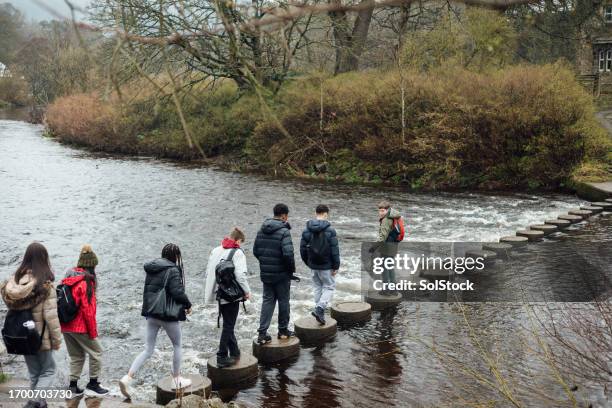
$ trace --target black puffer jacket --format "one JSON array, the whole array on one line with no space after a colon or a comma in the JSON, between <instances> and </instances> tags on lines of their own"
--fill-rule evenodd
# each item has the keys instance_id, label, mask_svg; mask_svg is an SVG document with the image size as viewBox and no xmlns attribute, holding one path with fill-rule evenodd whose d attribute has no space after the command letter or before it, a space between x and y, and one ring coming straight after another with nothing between
<instances>
[{"instance_id":1,"label":"black puffer jacket","mask_svg":"<svg viewBox=\"0 0 612 408\"><path fill-rule=\"evenodd\" d=\"M330 223L326 220L316 220L309 220L304 231L303 230L300 246L300 254L304 263L312 269L319 270L338 270L340 265L340 257L338 241L336 235L336 231L332 228ZM330 248L329 253L329 258L323 264L317 264L308 258L308 246L314 234L319 232L322 231L326 234L328 243Z\"/></svg>"},{"instance_id":2,"label":"black puffer jacket","mask_svg":"<svg viewBox=\"0 0 612 408\"><path fill-rule=\"evenodd\" d=\"M143 305L141 315L147 317L146 311L149 310L158 293L164 286L164 282L167 270L168 276L166 286L167 293L178 303L183 304L184 308L181 312L178 320L182 321L186 320L184 309L188 309L192 306L185 292L184 285L182 281L182 274L178 266L172 262L164 258L160 258L144 264L144 269L146 273L145 284L143 294Z\"/></svg>"},{"instance_id":3,"label":"black puffer jacket","mask_svg":"<svg viewBox=\"0 0 612 408\"><path fill-rule=\"evenodd\" d=\"M294 250L290 233L290 224L278 219L271 218L265 220L257 235L253 249L254 256L258 259L260 266L260 277L262 282L271 284L290 279L295 272Z\"/></svg>"}]
</instances>

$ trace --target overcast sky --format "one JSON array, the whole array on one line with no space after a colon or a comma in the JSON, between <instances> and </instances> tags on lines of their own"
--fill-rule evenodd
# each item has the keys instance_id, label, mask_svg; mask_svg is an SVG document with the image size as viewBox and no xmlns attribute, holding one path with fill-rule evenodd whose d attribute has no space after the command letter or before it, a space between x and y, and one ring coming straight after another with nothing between
<instances>
[{"instance_id":1,"label":"overcast sky","mask_svg":"<svg viewBox=\"0 0 612 408\"><path fill-rule=\"evenodd\" d=\"M0 3L8 2L20 10L25 14L27 21L33 20L38 21L56 18L52 14L39 4L44 5L67 17L70 17L70 10L64 0L0 0ZM92 1L90 0L70 0L76 7L84 8Z\"/></svg>"}]
</instances>

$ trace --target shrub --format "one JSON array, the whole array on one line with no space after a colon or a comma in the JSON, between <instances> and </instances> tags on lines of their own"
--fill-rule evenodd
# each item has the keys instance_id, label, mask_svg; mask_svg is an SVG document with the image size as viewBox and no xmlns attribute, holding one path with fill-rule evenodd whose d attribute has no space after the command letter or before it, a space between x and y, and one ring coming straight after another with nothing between
<instances>
[{"instance_id":1,"label":"shrub","mask_svg":"<svg viewBox=\"0 0 612 408\"><path fill-rule=\"evenodd\" d=\"M298 169L307 174L317 173L318 163L327 162L328 176L355 179L355 169L362 180L405 181L413 185L431 188L473 186L492 188L527 187L556 187L566 179L589 152L600 156L601 131L594 119L591 100L575 81L572 72L561 64L541 66L519 66L493 72L486 75L457 67L448 67L426 73L398 72L351 74L329 79L324 82L323 125L320 129L320 84L307 80L294 83L281 93L278 113L282 126L278 126L276 120L267 119L258 124L249 142L249 152L253 160L265 167ZM400 85L406 83L405 92L406 126L402 138ZM343 153L341 160L354 163L356 169L337 164L335 152L352 151L350 159Z\"/></svg>"},{"instance_id":2,"label":"shrub","mask_svg":"<svg viewBox=\"0 0 612 408\"><path fill-rule=\"evenodd\" d=\"M29 100L27 88L28 89L27 82L15 76L10 77L0 77L0 103L3 102L15 106L26 106Z\"/></svg>"}]
</instances>

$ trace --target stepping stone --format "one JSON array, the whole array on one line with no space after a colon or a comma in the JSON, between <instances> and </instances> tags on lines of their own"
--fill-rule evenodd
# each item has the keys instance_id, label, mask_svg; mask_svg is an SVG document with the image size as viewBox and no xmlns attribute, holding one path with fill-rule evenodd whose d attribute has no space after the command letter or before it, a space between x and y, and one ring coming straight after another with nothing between
<instances>
[{"instance_id":1,"label":"stepping stone","mask_svg":"<svg viewBox=\"0 0 612 408\"><path fill-rule=\"evenodd\" d=\"M386 309L393 308L400 304L402 300L402 297L400 293L396 293L392 295L388 296L382 295L376 291L369 291L365 296L364 302L369 303L374 311L381 311Z\"/></svg>"},{"instance_id":2,"label":"stepping stone","mask_svg":"<svg viewBox=\"0 0 612 408\"><path fill-rule=\"evenodd\" d=\"M547 220L546 219L545 224L553 225L557 227L559 228L557 229L564 229L570 226L571 224L571 222L567 220L558 219L555 219L551 220Z\"/></svg>"},{"instance_id":3,"label":"stepping stone","mask_svg":"<svg viewBox=\"0 0 612 408\"><path fill-rule=\"evenodd\" d=\"M212 387L211 380L198 374L184 374L183 377L191 379L192 383L189 387L182 389L183 396L194 394L207 398L211 395ZM171 376L166 376L158 381L156 385L156 403L160 405L165 405L177 398L177 390L173 389L174 381Z\"/></svg>"},{"instance_id":4,"label":"stepping stone","mask_svg":"<svg viewBox=\"0 0 612 408\"><path fill-rule=\"evenodd\" d=\"M252 347L253 355L257 358L259 363L273 363L291 358L299 355L300 351L300 340L296 337L291 337L287 339L280 339L273 337L271 342L264 345L258 344L256 339L254 339Z\"/></svg>"},{"instance_id":5,"label":"stepping stone","mask_svg":"<svg viewBox=\"0 0 612 408\"><path fill-rule=\"evenodd\" d=\"M454 275L454 273L452 270L438 269L439 268L426 269L428 268L419 270L419 276L432 280L443 280L448 279Z\"/></svg>"},{"instance_id":6,"label":"stepping stone","mask_svg":"<svg viewBox=\"0 0 612 408\"><path fill-rule=\"evenodd\" d=\"M604 208L599 206L588 205L586 206L581 206L580 209L582 210L586 210L591 211L594 213L592 214L597 214L603 211Z\"/></svg>"},{"instance_id":7,"label":"stepping stone","mask_svg":"<svg viewBox=\"0 0 612 408\"><path fill-rule=\"evenodd\" d=\"M593 202L589 204L592 206L601 207L605 210L612 210L612 203L603 201L605 202Z\"/></svg>"},{"instance_id":8,"label":"stepping stone","mask_svg":"<svg viewBox=\"0 0 612 408\"><path fill-rule=\"evenodd\" d=\"M341 302L332 306L330 311L331 317L335 319L339 324L344 325L355 324L364 322L370 320L371 316L372 307L369 303L361 302Z\"/></svg>"},{"instance_id":9,"label":"stepping stone","mask_svg":"<svg viewBox=\"0 0 612 408\"><path fill-rule=\"evenodd\" d=\"M612 198L607 198L606 197L605 202L612 204Z\"/></svg>"},{"instance_id":10,"label":"stepping stone","mask_svg":"<svg viewBox=\"0 0 612 408\"><path fill-rule=\"evenodd\" d=\"M592 211L582 210L570 210L568 213L571 215L576 215L581 217L584 219L588 218L589 217L594 214Z\"/></svg>"},{"instance_id":11,"label":"stepping stone","mask_svg":"<svg viewBox=\"0 0 612 408\"><path fill-rule=\"evenodd\" d=\"M543 231L531 230L520 230L516 232L516 235L522 237L527 237L530 243L531 242L535 242L539 241L544 237L544 233Z\"/></svg>"},{"instance_id":12,"label":"stepping stone","mask_svg":"<svg viewBox=\"0 0 612 408\"><path fill-rule=\"evenodd\" d=\"M257 378L259 372L258 365L258 360L254 356L246 354L242 354L240 359L232 366L224 368L218 368L216 355L210 358L207 363L207 376L211 380L213 388L217 389L222 388L239 388L239 386L247 383L251 380Z\"/></svg>"},{"instance_id":13,"label":"stepping stone","mask_svg":"<svg viewBox=\"0 0 612 408\"><path fill-rule=\"evenodd\" d=\"M536 225L532 225L529 227L531 230L540 231L544 233L546 235L548 235L558 230L559 229L556 225L544 224L540 224Z\"/></svg>"},{"instance_id":14,"label":"stepping stone","mask_svg":"<svg viewBox=\"0 0 612 408\"><path fill-rule=\"evenodd\" d=\"M560 215L558 218L558 219L570 221L573 224L577 223L583 220L583 219L581 216L568 214L569 215Z\"/></svg>"},{"instance_id":15,"label":"stepping stone","mask_svg":"<svg viewBox=\"0 0 612 408\"><path fill-rule=\"evenodd\" d=\"M499 242L501 243L489 243L483 244L483 250L491 251L495 252L498 256L499 257L507 257L509 253L512 249L513 247L514 246L508 243L503 243Z\"/></svg>"},{"instance_id":16,"label":"stepping stone","mask_svg":"<svg viewBox=\"0 0 612 408\"><path fill-rule=\"evenodd\" d=\"M521 236L504 236L499 239L500 243L507 243L512 245L513 246L520 246L525 244L529 241L527 237Z\"/></svg>"},{"instance_id":17,"label":"stepping stone","mask_svg":"<svg viewBox=\"0 0 612 408\"><path fill-rule=\"evenodd\" d=\"M299 319L294 323L294 327L296 335L300 340L301 343L305 345L315 345L327 342L336 336L337 329L337 322L334 318L326 317L326 324L322 325L312 316L307 316Z\"/></svg>"},{"instance_id":18,"label":"stepping stone","mask_svg":"<svg viewBox=\"0 0 612 408\"><path fill-rule=\"evenodd\" d=\"M490 262L494 261L497 257L497 253L489 250L484 249L482 250L474 250L468 251L465 253L465 257L474 259L479 258L483 258L485 263L486 262ZM468 271L471 272L475 272L473 271Z\"/></svg>"}]
</instances>

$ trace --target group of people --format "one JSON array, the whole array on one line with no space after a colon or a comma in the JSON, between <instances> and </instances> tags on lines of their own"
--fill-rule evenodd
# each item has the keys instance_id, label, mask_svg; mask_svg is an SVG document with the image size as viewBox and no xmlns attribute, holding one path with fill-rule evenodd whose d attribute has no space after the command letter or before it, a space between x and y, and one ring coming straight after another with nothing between
<instances>
[{"instance_id":1,"label":"group of people","mask_svg":"<svg viewBox=\"0 0 612 408\"><path fill-rule=\"evenodd\" d=\"M63 337L70 360L70 382L68 387L73 397L82 395L101 396L109 392L98 382L102 364L102 349L98 340L96 316L96 269L99 260L90 245L83 245L76 266L67 270L65 276L56 288L47 250L41 243L33 242L28 247L16 272L0 286L0 293L9 310L3 331L4 342L8 342L5 332L9 323L16 320L8 315L30 310L34 331L40 338L40 346L33 352L24 354L32 390L53 387L56 367L52 351L59 349ZM166 244L162 250L161 257L144 264L145 277L141 315L145 318L145 348L133 361L127 373L119 381L120 391L129 399L132 394L131 384L138 370L154 352L157 336L160 328L166 332L173 345L172 372L175 390L187 387L191 384L191 379L180 376L181 354L181 323L190 314L192 305L185 291L185 275L181 251L176 244ZM278 302L278 339L286 339L296 335L289 327L290 317L290 289L292 280L297 280L288 205L278 204L273 207L273 217L265 220L258 232L253 247L253 254L259 262L261 280L263 285L261 310L257 342L263 345L273 340L267 332ZM205 304L217 303L223 323L216 361L218 368L231 367L241 356L234 330L241 302L251 298L251 290L248 282L246 256L241 247L246 239L244 232L235 226L220 245L211 251L206 270L204 297ZM311 270L314 298L313 316L321 325L325 325L325 310L332 300L335 289L335 278L340 267L340 252L336 232L329 222L329 206L319 204L315 210L315 217L308 221L301 236L300 257ZM398 221L401 217L386 200L379 204L379 242L397 242L400 230ZM89 381L83 390L78 385L86 357L89 356ZM47 406L43 399L28 401L26 406L30 408ZM389 274L383 280L389 281L394 278ZM403 239L403 222L400 232Z\"/></svg>"}]
</instances>

